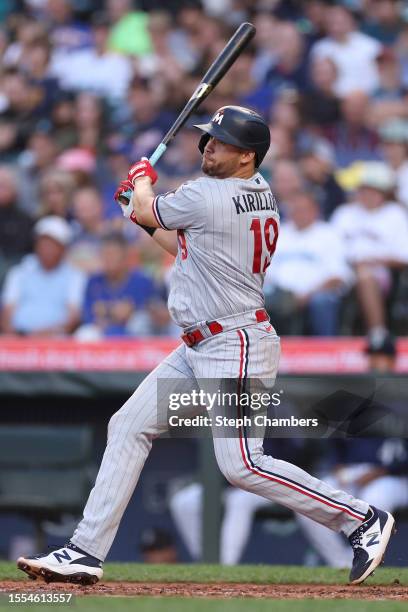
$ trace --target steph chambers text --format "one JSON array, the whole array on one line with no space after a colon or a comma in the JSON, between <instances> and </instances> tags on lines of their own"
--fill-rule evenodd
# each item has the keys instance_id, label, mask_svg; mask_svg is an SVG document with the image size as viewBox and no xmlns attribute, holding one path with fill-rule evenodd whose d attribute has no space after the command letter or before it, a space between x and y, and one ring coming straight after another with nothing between
<instances>
[{"instance_id":1,"label":"steph chambers text","mask_svg":"<svg viewBox=\"0 0 408 612\"><path fill-rule=\"evenodd\" d=\"M175 414L169 415L169 423L170 427L229 427L236 428L256 426L259 427L317 427L319 424L317 418L299 418L292 416L289 418L271 418L265 415L258 415L238 417L230 417L219 415L212 417L204 415L198 415L194 417L182 417Z\"/></svg>"}]
</instances>

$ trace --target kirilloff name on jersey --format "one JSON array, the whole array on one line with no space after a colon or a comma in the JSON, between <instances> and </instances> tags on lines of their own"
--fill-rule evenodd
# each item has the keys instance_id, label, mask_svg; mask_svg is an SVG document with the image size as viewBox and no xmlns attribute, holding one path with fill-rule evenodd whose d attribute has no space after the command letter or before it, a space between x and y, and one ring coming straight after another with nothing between
<instances>
[{"instance_id":1,"label":"kirilloff name on jersey","mask_svg":"<svg viewBox=\"0 0 408 612\"><path fill-rule=\"evenodd\" d=\"M263 210L271 210L278 213L278 207L275 199L271 192L253 192L231 197L235 206L237 214L252 212Z\"/></svg>"}]
</instances>

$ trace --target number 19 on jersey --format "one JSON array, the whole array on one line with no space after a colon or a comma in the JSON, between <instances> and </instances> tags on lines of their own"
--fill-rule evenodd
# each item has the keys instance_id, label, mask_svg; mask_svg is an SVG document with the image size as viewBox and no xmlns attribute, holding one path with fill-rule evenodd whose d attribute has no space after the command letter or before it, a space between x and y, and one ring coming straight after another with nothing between
<instances>
[{"instance_id":1,"label":"number 19 on jersey","mask_svg":"<svg viewBox=\"0 0 408 612\"><path fill-rule=\"evenodd\" d=\"M278 237L278 223L274 218L270 217L262 221L260 218L253 218L250 229L254 234L254 252L252 270L253 273L264 273L270 264L273 255L275 251Z\"/></svg>"}]
</instances>

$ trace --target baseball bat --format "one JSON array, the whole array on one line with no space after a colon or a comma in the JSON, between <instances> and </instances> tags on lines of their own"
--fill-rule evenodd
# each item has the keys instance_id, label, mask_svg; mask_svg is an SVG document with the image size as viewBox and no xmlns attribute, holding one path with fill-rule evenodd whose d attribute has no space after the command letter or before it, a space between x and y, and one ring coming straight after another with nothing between
<instances>
[{"instance_id":1,"label":"baseball bat","mask_svg":"<svg viewBox=\"0 0 408 612\"><path fill-rule=\"evenodd\" d=\"M255 26L248 22L244 22L239 27L209 68L205 74L202 80L160 143L156 148L149 159L150 164L154 166L165 152L168 145L193 113L198 108L202 102L216 86L233 64L242 51L254 36L256 32ZM131 198L132 192L130 191L122 194L120 199L123 204L127 204Z\"/></svg>"},{"instance_id":2,"label":"baseball bat","mask_svg":"<svg viewBox=\"0 0 408 612\"><path fill-rule=\"evenodd\" d=\"M151 156L149 161L152 166L156 164L166 150L168 145L188 119L220 81L255 34L256 30L255 26L250 23L246 22L242 23L206 72L202 80L182 110L177 118Z\"/></svg>"}]
</instances>

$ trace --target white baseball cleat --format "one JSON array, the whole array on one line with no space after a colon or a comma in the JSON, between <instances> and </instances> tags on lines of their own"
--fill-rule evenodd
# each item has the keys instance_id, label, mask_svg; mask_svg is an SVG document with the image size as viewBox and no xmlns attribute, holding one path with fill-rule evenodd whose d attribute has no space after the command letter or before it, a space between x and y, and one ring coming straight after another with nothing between
<instances>
[{"instance_id":1,"label":"white baseball cleat","mask_svg":"<svg viewBox=\"0 0 408 612\"><path fill-rule=\"evenodd\" d=\"M40 578L47 582L66 582L84 585L90 585L94 584L103 577L102 562L69 542L67 545L51 552L28 557L20 557L17 561L18 568L27 573L30 578L35 580Z\"/></svg>"},{"instance_id":2,"label":"white baseball cleat","mask_svg":"<svg viewBox=\"0 0 408 612\"><path fill-rule=\"evenodd\" d=\"M383 511L371 506L368 511L366 520L350 535L349 540L354 552L354 557L349 579L352 584L360 584L382 563L391 535L396 531L394 518L390 513Z\"/></svg>"}]
</instances>

